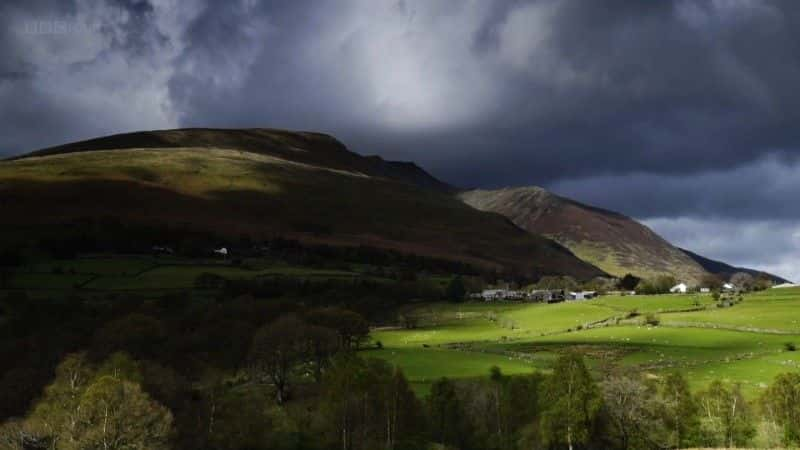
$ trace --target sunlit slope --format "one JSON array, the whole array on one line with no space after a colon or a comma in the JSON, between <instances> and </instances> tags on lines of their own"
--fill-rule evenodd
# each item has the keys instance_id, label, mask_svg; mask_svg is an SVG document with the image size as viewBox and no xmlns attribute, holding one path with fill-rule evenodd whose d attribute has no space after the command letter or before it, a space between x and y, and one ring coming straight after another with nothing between
<instances>
[{"instance_id":1,"label":"sunlit slope","mask_svg":"<svg viewBox=\"0 0 800 450\"><path fill-rule=\"evenodd\" d=\"M598 269L580 260L556 243L521 230L499 215L479 212L463 204L447 192L337 164L330 166L300 162L260 152L204 147L170 147L71 152L0 162L0 200L4 212L0 217L0 225L66 224L85 218L114 218L127 222L210 231L235 238L245 234L256 238L282 236L313 242L343 245L363 244L466 262L490 268L512 269L530 274L568 274L585 279L601 273Z\"/></svg>"},{"instance_id":2,"label":"sunlit slope","mask_svg":"<svg viewBox=\"0 0 800 450\"><path fill-rule=\"evenodd\" d=\"M645 226L624 215L586 205L558 196L538 187L525 187L494 190L475 190L462 193L461 198L468 204L478 209L503 214L519 226L531 232L547 236L561 243L582 259L613 275L620 276L630 273L643 278L648 278L661 275L670 275L686 282L699 282L706 272L698 263Z\"/></svg>"},{"instance_id":3,"label":"sunlit slope","mask_svg":"<svg viewBox=\"0 0 800 450\"><path fill-rule=\"evenodd\" d=\"M200 128L142 131L106 136L57 146L36 151L19 157L24 158L81 152L146 148L177 149L186 148L231 149L277 157L285 160L382 177L441 191L452 191L453 188L435 178L411 162L386 161L377 156L363 156L351 151L343 144L332 136L322 133L263 128L238 129Z\"/></svg>"}]
</instances>

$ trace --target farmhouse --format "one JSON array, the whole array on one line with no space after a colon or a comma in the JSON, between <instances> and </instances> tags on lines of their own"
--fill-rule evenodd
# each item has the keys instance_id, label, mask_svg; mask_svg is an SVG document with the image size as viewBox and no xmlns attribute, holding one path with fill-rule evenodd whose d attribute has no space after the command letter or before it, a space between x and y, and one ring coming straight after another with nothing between
<instances>
[{"instance_id":1,"label":"farmhouse","mask_svg":"<svg viewBox=\"0 0 800 450\"><path fill-rule=\"evenodd\" d=\"M538 302L553 303L560 302L565 300L565 294L563 290L532 290L528 295L528 299L531 301Z\"/></svg>"},{"instance_id":2,"label":"farmhouse","mask_svg":"<svg viewBox=\"0 0 800 450\"><path fill-rule=\"evenodd\" d=\"M688 287L685 283L680 283L680 284L673 286L670 290L671 293L679 293L683 294L687 293Z\"/></svg>"},{"instance_id":3,"label":"farmhouse","mask_svg":"<svg viewBox=\"0 0 800 450\"><path fill-rule=\"evenodd\" d=\"M706 287L702 287L701 289L700 287L700 292L703 293L710 293L710 288Z\"/></svg>"},{"instance_id":4,"label":"farmhouse","mask_svg":"<svg viewBox=\"0 0 800 450\"><path fill-rule=\"evenodd\" d=\"M736 290L736 286L731 283L724 283L722 287L722 290L727 292Z\"/></svg>"},{"instance_id":5,"label":"farmhouse","mask_svg":"<svg viewBox=\"0 0 800 450\"><path fill-rule=\"evenodd\" d=\"M505 289L485 289L478 295L486 301L501 300L523 300L526 296L524 292L520 291Z\"/></svg>"},{"instance_id":6,"label":"farmhouse","mask_svg":"<svg viewBox=\"0 0 800 450\"><path fill-rule=\"evenodd\" d=\"M578 292L570 292L569 295L569 299L572 300L583 300L595 298L598 294L594 291L580 291Z\"/></svg>"}]
</instances>

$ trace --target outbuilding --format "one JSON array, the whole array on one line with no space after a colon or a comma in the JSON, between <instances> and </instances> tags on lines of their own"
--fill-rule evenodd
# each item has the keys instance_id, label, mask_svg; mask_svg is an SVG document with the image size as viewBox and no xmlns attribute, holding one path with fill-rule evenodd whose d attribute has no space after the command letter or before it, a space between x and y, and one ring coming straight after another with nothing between
<instances>
[{"instance_id":1,"label":"outbuilding","mask_svg":"<svg viewBox=\"0 0 800 450\"><path fill-rule=\"evenodd\" d=\"M577 292L569 292L569 300L585 300L595 298L597 295L596 291L581 291Z\"/></svg>"},{"instance_id":2,"label":"outbuilding","mask_svg":"<svg viewBox=\"0 0 800 450\"><path fill-rule=\"evenodd\" d=\"M671 293L678 293L683 294L687 293L688 289L688 287L685 283L681 283L672 287L670 290Z\"/></svg>"}]
</instances>

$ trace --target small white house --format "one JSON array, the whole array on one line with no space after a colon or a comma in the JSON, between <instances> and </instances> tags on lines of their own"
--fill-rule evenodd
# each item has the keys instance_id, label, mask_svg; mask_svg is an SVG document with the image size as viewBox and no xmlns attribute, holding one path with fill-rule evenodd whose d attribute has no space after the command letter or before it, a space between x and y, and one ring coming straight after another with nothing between
<instances>
[{"instance_id":1,"label":"small white house","mask_svg":"<svg viewBox=\"0 0 800 450\"><path fill-rule=\"evenodd\" d=\"M724 291L732 291L736 289L735 285L734 285L730 283L724 283L722 287Z\"/></svg>"},{"instance_id":2,"label":"small white house","mask_svg":"<svg viewBox=\"0 0 800 450\"><path fill-rule=\"evenodd\" d=\"M704 287L702 288L700 288L700 292L703 293L710 293L710 288Z\"/></svg>"},{"instance_id":3,"label":"small white house","mask_svg":"<svg viewBox=\"0 0 800 450\"><path fill-rule=\"evenodd\" d=\"M577 292L570 292L569 295L569 299L572 300L584 300L591 299L596 297L596 292L594 291L581 291Z\"/></svg>"},{"instance_id":4,"label":"small white house","mask_svg":"<svg viewBox=\"0 0 800 450\"><path fill-rule=\"evenodd\" d=\"M784 288L792 288L800 286L800 285L799 285L792 283L781 283L783 284L778 284L772 287L773 288L779 288L777 289Z\"/></svg>"},{"instance_id":5,"label":"small white house","mask_svg":"<svg viewBox=\"0 0 800 450\"><path fill-rule=\"evenodd\" d=\"M224 256L222 257L227 257L228 255L228 249L225 247L223 247L219 249L215 249L214 252L216 254Z\"/></svg>"},{"instance_id":6,"label":"small white house","mask_svg":"<svg viewBox=\"0 0 800 450\"><path fill-rule=\"evenodd\" d=\"M680 283L680 284L673 286L670 290L671 293L678 293L683 294L687 293L688 287L685 283Z\"/></svg>"}]
</instances>

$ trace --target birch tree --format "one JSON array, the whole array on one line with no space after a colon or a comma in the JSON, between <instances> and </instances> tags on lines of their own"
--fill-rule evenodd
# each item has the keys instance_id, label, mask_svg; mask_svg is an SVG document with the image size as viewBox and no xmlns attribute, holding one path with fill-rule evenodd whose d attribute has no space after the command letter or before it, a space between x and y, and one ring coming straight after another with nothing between
<instances>
[{"instance_id":1,"label":"birch tree","mask_svg":"<svg viewBox=\"0 0 800 450\"><path fill-rule=\"evenodd\" d=\"M557 360L553 373L545 383L543 395L545 411L542 418L542 434L546 443L558 445L562 444L573 450L574 446L588 442L594 427L594 422L602 402L599 390L592 379L581 356L574 353L568 353Z\"/></svg>"}]
</instances>

